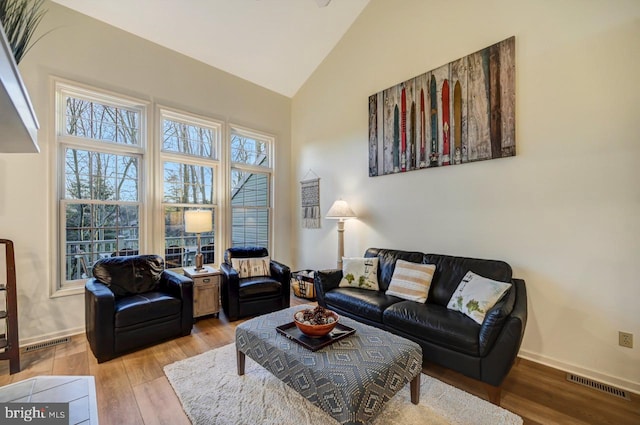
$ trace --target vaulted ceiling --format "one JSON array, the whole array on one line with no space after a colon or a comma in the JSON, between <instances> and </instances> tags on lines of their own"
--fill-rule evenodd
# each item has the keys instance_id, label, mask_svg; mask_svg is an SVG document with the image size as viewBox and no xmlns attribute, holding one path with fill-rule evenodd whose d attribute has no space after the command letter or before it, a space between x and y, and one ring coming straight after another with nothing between
<instances>
[{"instance_id":1,"label":"vaulted ceiling","mask_svg":"<svg viewBox=\"0 0 640 425\"><path fill-rule=\"evenodd\" d=\"M51 0L57 3L173 50L289 97L294 95L338 42L370 0L334 0L324 7L325 0L71 0Z\"/></svg>"}]
</instances>

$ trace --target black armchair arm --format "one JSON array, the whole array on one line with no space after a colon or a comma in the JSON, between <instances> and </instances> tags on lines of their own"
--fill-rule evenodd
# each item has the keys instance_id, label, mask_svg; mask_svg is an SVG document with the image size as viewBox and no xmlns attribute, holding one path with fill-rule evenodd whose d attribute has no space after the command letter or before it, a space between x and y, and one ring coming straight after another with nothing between
<instances>
[{"instance_id":1,"label":"black armchair arm","mask_svg":"<svg viewBox=\"0 0 640 425\"><path fill-rule=\"evenodd\" d=\"M482 359L481 368L481 381L499 387L511 368L519 351L524 334L527 320L527 294L524 280L520 279L511 279L516 291L516 299L512 312L507 318L502 329L491 350L487 356Z\"/></svg>"},{"instance_id":2,"label":"black armchair arm","mask_svg":"<svg viewBox=\"0 0 640 425\"><path fill-rule=\"evenodd\" d=\"M160 284L160 290L167 293L176 298L183 299L189 296L189 292L193 297L193 283L192 279L185 276L169 270L164 270L161 275Z\"/></svg>"},{"instance_id":3,"label":"black armchair arm","mask_svg":"<svg viewBox=\"0 0 640 425\"><path fill-rule=\"evenodd\" d=\"M169 270L164 270L161 275L160 284L160 290L169 294L174 297L182 300L181 330L181 334L184 336L189 335L191 331L193 322L193 280L185 276Z\"/></svg>"},{"instance_id":4,"label":"black armchair arm","mask_svg":"<svg viewBox=\"0 0 640 425\"><path fill-rule=\"evenodd\" d=\"M235 320L239 314L239 276L236 270L230 265L226 263L222 263L220 267L222 274L222 283L221 287L222 293L222 300L223 308L228 318Z\"/></svg>"},{"instance_id":5,"label":"black armchair arm","mask_svg":"<svg viewBox=\"0 0 640 425\"><path fill-rule=\"evenodd\" d=\"M331 269L327 270L320 270L315 273L314 282L314 286L316 298L319 305L326 307L326 304L324 298L325 293L332 289L337 288L342 278L342 270L338 269Z\"/></svg>"},{"instance_id":6,"label":"black armchair arm","mask_svg":"<svg viewBox=\"0 0 640 425\"><path fill-rule=\"evenodd\" d=\"M277 280L286 279L288 283L290 280L290 268L282 263L272 260L271 259L270 266L270 271L272 276Z\"/></svg>"},{"instance_id":7,"label":"black armchair arm","mask_svg":"<svg viewBox=\"0 0 640 425\"><path fill-rule=\"evenodd\" d=\"M115 340L114 332L115 302L115 297L113 293L107 286L93 278L88 280L85 286L85 322L87 339L94 353L113 353ZM102 359L96 354L98 361L108 360L109 358Z\"/></svg>"},{"instance_id":8,"label":"black armchair arm","mask_svg":"<svg viewBox=\"0 0 640 425\"><path fill-rule=\"evenodd\" d=\"M288 308L290 305L290 294L291 276L291 272L289 267L277 261L271 260L270 265L270 270L272 278L279 281L282 286L282 302L283 308Z\"/></svg>"}]
</instances>

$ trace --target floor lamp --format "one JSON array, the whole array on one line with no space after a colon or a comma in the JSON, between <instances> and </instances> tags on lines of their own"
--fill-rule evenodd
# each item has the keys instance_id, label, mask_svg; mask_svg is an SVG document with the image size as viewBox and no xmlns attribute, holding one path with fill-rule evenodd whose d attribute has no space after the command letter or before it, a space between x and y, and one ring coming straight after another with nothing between
<instances>
[{"instance_id":1,"label":"floor lamp","mask_svg":"<svg viewBox=\"0 0 640 425\"><path fill-rule=\"evenodd\" d=\"M337 267L342 270L342 258L344 254L344 221L351 218L355 218L356 216L352 209L349 206L345 200L336 200L333 204L324 218L331 219L338 219L338 254Z\"/></svg>"},{"instance_id":2,"label":"floor lamp","mask_svg":"<svg viewBox=\"0 0 640 425\"><path fill-rule=\"evenodd\" d=\"M203 264L203 256L201 250L201 233L209 232L212 231L212 210L188 210L184 212L185 226L185 232L197 234L197 253L195 257L195 271L199 271L204 269Z\"/></svg>"}]
</instances>

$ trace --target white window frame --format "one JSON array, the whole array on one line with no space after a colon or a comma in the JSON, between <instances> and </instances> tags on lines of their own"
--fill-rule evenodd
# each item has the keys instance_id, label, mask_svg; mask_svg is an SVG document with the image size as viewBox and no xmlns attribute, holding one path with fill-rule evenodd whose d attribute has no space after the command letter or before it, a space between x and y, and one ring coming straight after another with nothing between
<instances>
[{"instance_id":1,"label":"white window frame","mask_svg":"<svg viewBox=\"0 0 640 425\"><path fill-rule=\"evenodd\" d=\"M275 168L276 161L275 156L275 149L276 137L271 134L235 124L229 124L229 129L227 138L228 178L228 184L225 188L228 208L226 209L228 226L227 246L232 247L233 227L232 229L233 208L231 200L231 173L233 169L249 172L268 174L268 183L269 189L268 200L269 204L267 208L268 212L268 250L271 256L275 255L273 248L274 229L273 228L274 204L275 194L274 196ZM232 138L234 134L265 142L267 146L268 158L268 165L255 165L233 162L231 158L231 148Z\"/></svg>"},{"instance_id":2,"label":"white window frame","mask_svg":"<svg viewBox=\"0 0 640 425\"><path fill-rule=\"evenodd\" d=\"M155 228L154 234L159 236L154 243L155 250L165 256L165 231L164 218L165 206L171 206L189 208L199 205L206 209L211 209L214 215L215 264L219 264L223 250L221 249L224 240L221 223L221 212L225 210L221 206L221 194L224 189L221 172L223 159L222 148L222 142L224 135L224 122L218 120L165 106L156 105L156 123L158 154L156 179L157 207L158 213L154 224ZM211 204L199 204L169 203L164 201L164 162L170 162L188 164L213 168L214 194ZM208 128L213 131L213 140L212 157L208 158L163 150L163 123L164 119L180 122L190 125Z\"/></svg>"},{"instance_id":3,"label":"white window frame","mask_svg":"<svg viewBox=\"0 0 640 425\"><path fill-rule=\"evenodd\" d=\"M65 148L73 148L96 152L133 156L138 158L138 176L139 180L138 201L117 202L124 205L139 204L139 215L138 240L140 250L144 250L148 241L146 206L149 194L147 177L150 173L147 149L148 145L148 102L52 76L51 81L53 96L53 120L55 124L51 129L55 143L51 153L52 166L51 171L52 192L54 195L52 201L52 228L56 230L50 244L56 266L52 268L50 295L54 297L81 294L87 279L67 281L65 260L66 246L66 237L62 233L66 227L65 206L70 203L81 203L83 200L70 200L65 198ZM65 131L65 96L70 96L125 109L133 110L139 113L139 145L131 145L67 135ZM113 202L90 200L89 204L104 204Z\"/></svg>"},{"instance_id":4,"label":"white window frame","mask_svg":"<svg viewBox=\"0 0 640 425\"><path fill-rule=\"evenodd\" d=\"M164 161L187 163L212 167L214 174L214 196L210 205L215 215L215 264L219 264L226 248L232 245L231 169L268 174L269 193L268 198L268 248L273 256L274 234L274 212L276 160L275 155L276 137L266 132L229 123L225 121L176 109L80 83L52 76L50 80L51 99L50 107L53 125L49 126L49 139L53 141L48 152L50 163L50 226L52 230L48 243L51 252L50 283L50 296L54 297L83 294L86 279L66 282L65 247L65 235L61 234L66 225L65 206L68 202L77 203L76 200L65 200L65 148L69 147L91 151L134 156L138 158L139 198L135 204L139 204L139 253L164 253L165 243L164 208ZM139 111L139 146L65 135L65 95L127 109ZM163 117L195 125L214 129L216 158L204 158L172 152L163 152ZM268 166L235 163L231 162L231 140L234 134L266 142L269 159ZM108 201L92 200L84 203L112 203ZM193 204L169 204L189 207Z\"/></svg>"}]
</instances>

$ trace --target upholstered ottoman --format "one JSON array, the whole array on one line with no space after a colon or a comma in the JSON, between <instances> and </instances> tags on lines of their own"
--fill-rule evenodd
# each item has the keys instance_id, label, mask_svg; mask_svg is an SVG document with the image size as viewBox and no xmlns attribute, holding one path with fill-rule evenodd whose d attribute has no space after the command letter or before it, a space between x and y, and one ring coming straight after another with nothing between
<instances>
[{"instance_id":1,"label":"upholstered ottoman","mask_svg":"<svg viewBox=\"0 0 640 425\"><path fill-rule=\"evenodd\" d=\"M419 395L422 354L420 345L406 339L344 317L340 317L340 323L356 329L356 333L314 352L277 333L276 327L291 322L296 311L314 306L298 306L257 317L241 324L236 329L236 345L239 376L244 374L245 354L342 424L368 424L380 411L386 402L410 381L411 399L414 404L419 403Z\"/></svg>"}]
</instances>

